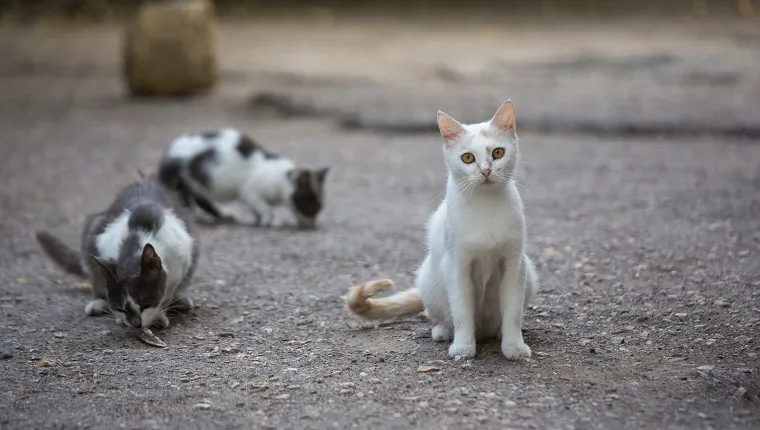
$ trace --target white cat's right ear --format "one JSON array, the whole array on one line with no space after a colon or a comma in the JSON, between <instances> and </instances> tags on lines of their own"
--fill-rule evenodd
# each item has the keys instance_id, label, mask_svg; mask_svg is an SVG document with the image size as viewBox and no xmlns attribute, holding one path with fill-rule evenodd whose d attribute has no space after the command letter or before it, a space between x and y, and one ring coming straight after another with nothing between
<instances>
[{"instance_id":1,"label":"white cat's right ear","mask_svg":"<svg viewBox=\"0 0 760 430\"><path fill-rule=\"evenodd\" d=\"M437 116L437 122L441 136L447 144L452 144L458 140L465 132L464 126L449 115L439 110Z\"/></svg>"}]
</instances>

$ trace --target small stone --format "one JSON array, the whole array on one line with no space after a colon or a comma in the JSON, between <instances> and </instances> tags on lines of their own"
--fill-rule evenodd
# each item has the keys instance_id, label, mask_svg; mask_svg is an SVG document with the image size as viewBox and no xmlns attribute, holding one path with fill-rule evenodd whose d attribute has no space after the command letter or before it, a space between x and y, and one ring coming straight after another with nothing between
<instances>
[{"instance_id":1,"label":"small stone","mask_svg":"<svg viewBox=\"0 0 760 430\"><path fill-rule=\"evenodd\" d=\"M0 359L4 359L2 360L13 358L13 355L10 349L8 348L0 348Z\"/></svg>"},{"instance_id":2,"label":"small stone","mask_svg":"<svg viewBox=\"0 0 760 430\"><path fill-rule=\"evenodd\" d=\"M713 338L709 338L705 343L705 345L713 345L716 341L717 340Z\"/></svg>"},{"instance_id":3,"label":"small stone","mask_svg":"<svg viewBox=\"0 0 760 430\"><path fill-rule=\"evenodd\" d=\"M424 366L419 366L417 370L419 372L426 373L437 372L441 370L439 367L435 366L430 366L422 365Z\"/></svg>"},{"instance_id":4,"label":"small stone","mask_svg":"<svg viewBox=\"0 0 760 430\"><path fill-rule=\"evenodd\" d=\"M195 334L194 339L199 340L205 340L205 337L202 335L196 335Z\"/></svg>"},{"instance_id":5,"label":"small stone","mask_svg":"<svg viewBox=\"0 0 760 430\"><path fill-rule=\"evenodd\" d=\"M679 318L683 318L687 317L688 314L686 313L675 313L674 315Z\"/></svg>"},{"instance_id":6,"label":"small stone","mask_svg":"<svg viewBox=\"0 0 760 430\"><path fill-rule=\"evenodd\" d=\"M230 332L221 332L217 333L217 335L218 337L227 338L235 337L234 333Z\"/></svg>"},{"instance_id":7,"label":"small stone","mask_svg":"<svg viewBox=\"0 0 760 430\"><path fill-rule=\"evenodd\" d=\"M198 403L193 406L195 408L193 409L207 410L211 408L211 404L203 402L202 403Z\"/></svg>"},{"instance_id":8,"label":"small stone","mask_svg":"<svg viewBox=\"0 0 760 430\"><path fill-rule=\"evenodd\" d=\"M57 332L53 333L53 335L54 337L60 339L64 338L64 333L60 332Z\"/></svg>"},{"instance_id":9,"label":"small stone","mask_svg":"<svg viewBox=\"0 0 760 430\"><path fill-rule=\"evenodd\" d=\"M745 387L741 386L739 387L738 387L734 394L735 397L742 397L746 395L747 391Z\"/></svg>"},{"instance_id":10,"label":"small stone","mask_svg":"<svg viewBox=\"0 0 760 430\"><path fill-rule=\"evenodd\" d=\"M716 300L714 303L714 305L721 307L730 307L730 303L727 302L723 300Z\"/></svg>"},{"instance_id":11,"label":"small stone","mask_svg":"<svg viewBox=\"0 0 760 430\"><path fill-rule=\"evenodd\" d=\"M625 343L625 339L623 337L615 336L610 339L610 340L612 344L616 345Z\"/></svg>"},{"instance_id":12,"label":"small stone","mask_svg":"<svg viewBox=\"0 0 760 430\"><path fill-rule=\"evenodd\" d=\"M751 342L752 340L752 338L748 336L744 335L740 335L736 337L735 336L734 340L739 343L745 344Z\"/></svg>"},{"instance_id":13,"label":"small stone","mask_svg":"<svg viewBox=\"0 0 760 430\"><path fill-rule=\"evenodd\" d=\"M275 399L280 400L286 400L290 398L291 394L289 393L285 393L280 395L275 396Z\"/></svg>"},{"instance_id":14,"label":"small stone","mask_svg":"<svg viewBox=\"0 0 760 430\"><path fill-rule=\"evenodd\" d=\"M544 250L539 257L539 261L544 264L550 261L561 261L565 259L565 255L560 251L554 248L551 247L544 249Z\"/></svg>"},{"instance_id":15,"label":"small stone","mask_svg":"<svg viewBox=\"0 0 760 430\"><path fill-rule=\"evenodd\" d=\"M509 400L505 400L504 402L504 406L509 407L514 407L516 406L516 402Z\"/></svg>"},{"instance_id":16,"label":"small stone","mask_svg":"<svg viewBox=\"0 0 760 430\"><path fill-rule=\"evenodd\" d=\"M41 360L36 364L40 367L41 367L47 368L55 366L55 364L53 361L47 360Z\"/></svg>"}]
</instances>

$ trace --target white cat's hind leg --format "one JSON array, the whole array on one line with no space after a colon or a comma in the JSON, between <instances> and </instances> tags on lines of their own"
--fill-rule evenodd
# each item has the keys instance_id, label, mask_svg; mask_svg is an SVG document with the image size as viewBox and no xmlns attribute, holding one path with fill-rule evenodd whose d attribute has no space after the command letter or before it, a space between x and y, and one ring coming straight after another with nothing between
<instances>
[{"instance_id":1,"label":"white cat's hind leg","mask_svg":"<svg viewBox=\"0 0 760 430\"><path fill-rule=\"evenodd\" d=\"M523 269L521 282L524 282L525 287L524 308L527 308L534 300L539 288L539 278L534 263L527 254L523 254Z\"/></svg>"},{"instance_id":2,"label":"white cat's hind leg","mask_svg":"<svg viewBox=\"0 0 760 430\"><path fill-rule=\"evenodd\" d=\"M453 329L444 323L439 323L432 328L431 336L434 341L438 342L442 342L451 341L453 338Z\"/></svg>"}]
</instances>

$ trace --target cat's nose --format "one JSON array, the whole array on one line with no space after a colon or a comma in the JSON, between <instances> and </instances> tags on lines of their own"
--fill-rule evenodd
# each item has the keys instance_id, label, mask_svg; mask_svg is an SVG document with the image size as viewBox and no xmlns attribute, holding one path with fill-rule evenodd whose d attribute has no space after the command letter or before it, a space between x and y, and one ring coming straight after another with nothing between
<instances>
[{"instance_id":1,"label":"cat's nose","mask_svg":"<svg viewBox=\"0 0 760 430\"><path fill-rule=\"evenodd\" d=\"M490 168L486 168L481 170L481 173L486 179L489 178L490 175L492 171Z\"/></svg>"}]
</instances>

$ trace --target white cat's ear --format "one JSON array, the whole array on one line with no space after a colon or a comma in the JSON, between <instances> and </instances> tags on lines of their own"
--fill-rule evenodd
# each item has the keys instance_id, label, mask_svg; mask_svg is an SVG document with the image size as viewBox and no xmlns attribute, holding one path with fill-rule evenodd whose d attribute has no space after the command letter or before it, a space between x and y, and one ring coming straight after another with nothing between
<instances>
[{"instance_id":1,"label":"white cat's ear","mask_svg":"<svg viewBox=\"0 0 760 430\"><path fill-rule=\"evenodd\" d=\"M491 120L491 124L502 132L510 134L514 134L516 129L515 114L514 106L511 100L508 100L502 104Z\"/></svg>"},{"instance_id":2,"label":"white cat's ear","mask_svg":"<svg viewBox=\"0 0 760 430\"><path fill-rule=\"evenodd\" d=\"M446 143L454 143L465 131L463 125L447 114L439 110L437 116L437 121L440 133Z\"/></svg>"}]
</instances>

